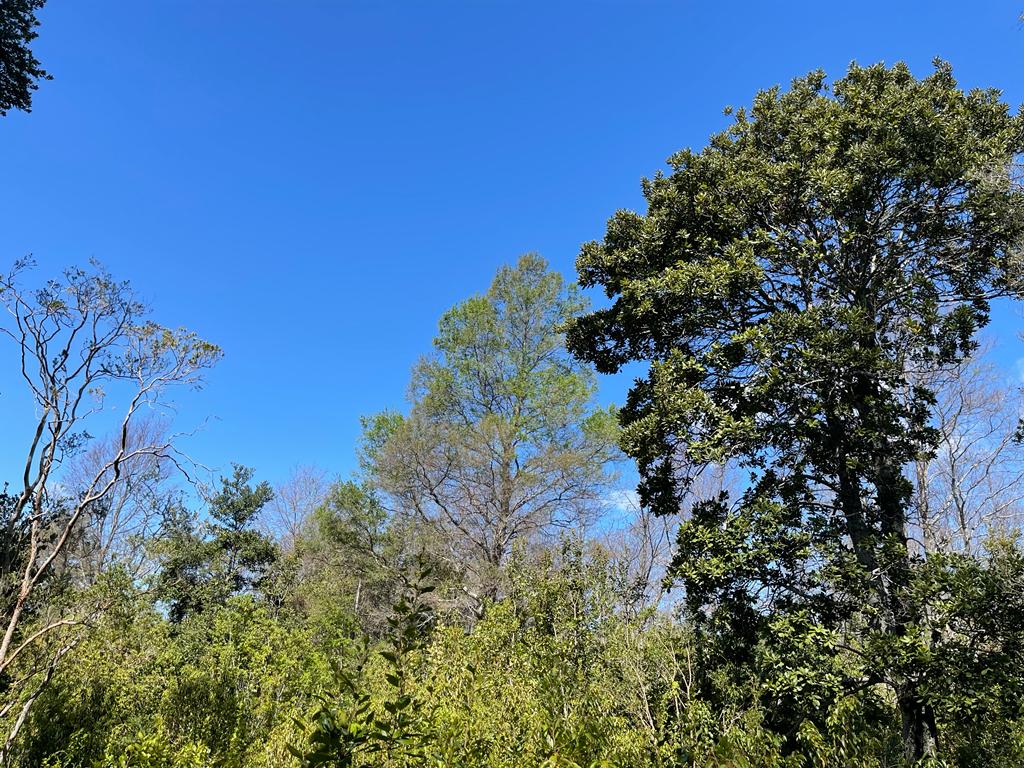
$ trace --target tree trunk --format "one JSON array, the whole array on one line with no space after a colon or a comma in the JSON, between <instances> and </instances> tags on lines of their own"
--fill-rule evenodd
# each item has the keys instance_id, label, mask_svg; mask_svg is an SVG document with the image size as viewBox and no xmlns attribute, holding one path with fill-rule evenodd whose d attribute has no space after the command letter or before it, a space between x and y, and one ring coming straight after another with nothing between
<instances>
[{"instance_id":1,"label":"tree trunk","mask_svg":"<svg viewBox=\"0 0 1024 768\"><path fill-rule=\"evenodd\" d=\"M938 740L934 712L931 705L921 699L915 685L909 685L899 691L898 700L902 723L902 739L904 756L908 766L914 766L924 758L937 758L938 748Z\"/></svg>"}]
</instances>

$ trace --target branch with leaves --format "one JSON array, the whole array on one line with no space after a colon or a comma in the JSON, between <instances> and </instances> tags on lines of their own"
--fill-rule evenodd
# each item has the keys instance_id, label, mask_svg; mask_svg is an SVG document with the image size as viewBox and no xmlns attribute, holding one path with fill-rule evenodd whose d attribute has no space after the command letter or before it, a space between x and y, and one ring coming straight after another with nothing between
<instances>
[{"instance_id":1,"label":"branch with leaves","mask_svg":"<svg viewBox=\"0 0 1024 768\"><path fill-rule=\"evenodd\" d=\"M220 358L220 349L188 331L167 329L145 318L147 311L126 282L118 282L95 263L88 269L73 268L36 290L24 289L19 280L32 264L24 260L0 280L0 303L8 315L0 334L12 343L20 374L35 405L36 417L29 435L20 483L6 494L3 509L7 541L0 576L0 675L7 674L25 653L43 643L58 630L88 625L83 610L73 602L60 608L46 589L55 573L75 570L85 529L95 509L113 498L136 467L163 461L186 471L189 461L165 432L139 428L143 418L168 406L167 391L176 386L199 386L203 372ZM111 430L112 437L78 478L72 493L66 492L63 473L90 441L89 428ZM31 682L25 681L5 695L24 701L25 713L37 694L25 695ZM81 588L90 576L79 569L71 583ZM54 664L68 652L60 642L51 656ZM24 721L22 715L10 727L8 745ZM121 416L113 420L114 402L121 406ZM10 749L5 746L0 755L1 763Z\"/></svg>"}]
</instances>

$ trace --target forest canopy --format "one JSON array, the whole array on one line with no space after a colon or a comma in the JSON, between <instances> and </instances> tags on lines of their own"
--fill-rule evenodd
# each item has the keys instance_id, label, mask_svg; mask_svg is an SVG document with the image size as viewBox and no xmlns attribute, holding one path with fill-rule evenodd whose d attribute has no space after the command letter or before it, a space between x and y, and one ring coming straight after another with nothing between
<instances>
[{"instance_id":1,"label":"forest canopy","mask_svg":"<svg viewBox=\"0 0 1024 768\"><path fill-rule=\"evenodd\" d=\"M95 263L50 275L25 259L0 278L0 354L29 399L28 429L6 435L25 458L4 469L0 514L0 762L4 768L539 767L550 768L1013 766L1024 764L1024 458L1019 391L990 361L983 333L995 305L1024 295L1024 121L995 90L962 90L946 62L919 79L904 64L856 66L831 82L821 71L757 93L703 149L674 153L666 170L642 182L645 211L619 210L578 256L578 284L526 253L440 317L432 345L411 368L407 402L365 417L351 476L305 464L276 486L232 455L212 474L184 451L174 394L200 386L223 355L219 346L182 327L161 325L130 284ZM27 109L41 69L29 50L41 1L3 6L0 109ZM640 369L621 408L601 405L599 376Z\"/></svg>"}]
</instances>

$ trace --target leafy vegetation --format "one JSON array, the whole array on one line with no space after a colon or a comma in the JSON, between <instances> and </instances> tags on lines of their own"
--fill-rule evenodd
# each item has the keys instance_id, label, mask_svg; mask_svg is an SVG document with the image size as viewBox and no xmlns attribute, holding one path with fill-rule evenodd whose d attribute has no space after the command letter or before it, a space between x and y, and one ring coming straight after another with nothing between
<instances>
[{"instance_id":1,"label":"leafy vegetation","mask_svg":"<svg viewBox=\"0 0 1024 768\"><path fill-rule=\"evenodd\" d=\"M278 766L548 768L1016 766L1024 763L1024 553L1021 540L1024 458L1016 393L987 368L979 338L994 301L1021 297L1024 196L1015 167L1024 147L1024 123L991 91L962 92L943 63L918 80L903 65L856 67L830 86L820 72L763 93L703 150L675 154L669 173L644 181L647 211L615 213L603 240L585 245L577 263L583 286L603 288L609 301L595 310L536 254L501 269L488 289L442 316L433 351L413 368L408 406L365 419L357 476L332 482L307 467L276 489L241 464L206 487L159 416L173 385L195 385L221 352L189 332L155 326L129 288L97 268L71 271L35 291L24 288L28 264L0 281L10 365L19 366L36 409L25 468L9 468L0 541L0 763L13 768L269 768ZM621 411L597 406L595 372L616 372L632 362L646 365ZM626 456L637 461L640 503L630 510L622 479Z\"/></svg>"},{"instance_id":2,"label":"leafy vegetation","mask_svg":"<svg viewBox=\"0 0 1024 768\"><path fill-rule=\"evenodd\" d=\"M36 29L39 25L37 14L44 6L46 0L5 0L0 5L0 116L4 116L11 108L31 112L32 94L38 88L38 79L50 79L50 75L43 69L28 45L38 36Z\"/></svg>"}]
</instances>

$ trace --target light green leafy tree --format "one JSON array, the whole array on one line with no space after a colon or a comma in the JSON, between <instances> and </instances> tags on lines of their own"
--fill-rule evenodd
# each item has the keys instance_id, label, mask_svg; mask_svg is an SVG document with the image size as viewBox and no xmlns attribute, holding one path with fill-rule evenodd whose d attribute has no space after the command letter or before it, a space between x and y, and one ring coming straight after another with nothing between
<instances>
[{"instance_id":1,"label":"light green leafy tree","mask_svg":"<svg viewBox=\"0 0 1024 768\"><path fill-rule=\"evenodd\" d=\"M414 370L410 391L412 406L408 416L388 412L367 421L365 458L369 477L393 514L413 518L440 536L447 561L465 576L464 587L475 603L498 594L501 569L515 541L530 540L585 520L599 508L607 487L609 462L615 457L616 431L611 413L594 405L595 384L593 375L565 352L563 330L566 321L586 307L574 286L570 286L538 256L526 255L514 267L501 268L488 291L456 306L441 318L434 354L421 360Z\"/></svg>"}]
</instances>

